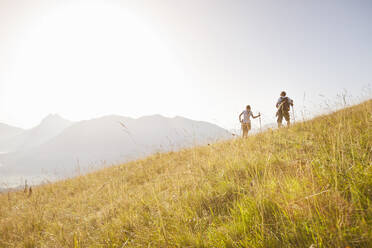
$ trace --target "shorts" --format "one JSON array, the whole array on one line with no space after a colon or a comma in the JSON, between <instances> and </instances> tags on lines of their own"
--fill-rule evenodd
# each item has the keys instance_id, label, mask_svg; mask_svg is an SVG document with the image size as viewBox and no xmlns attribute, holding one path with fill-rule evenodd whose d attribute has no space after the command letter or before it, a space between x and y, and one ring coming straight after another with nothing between
<instances>
[{"instance_id":1,"label":"shorts","mask_svg":"<svg viewBox=\"0 0 372 248\"><path fill-rule=\"evenodd\" d=\"M279 111L278 114L278 120L277 118L278 123L282 123L283 117L284 117L287 122L290 120L290 115L288 111Z\"/></svg>"},{"instance_id":2,"label":"shorts","mask_svg":"<svg viewBox=\"0 0 372 248\"><path fill-rule=\"evenodd\" d=\"M242 123L242 126L241 124L243 132L247 132L247 131L251 130L251 123Z\"/></svg>"}]
</instances>

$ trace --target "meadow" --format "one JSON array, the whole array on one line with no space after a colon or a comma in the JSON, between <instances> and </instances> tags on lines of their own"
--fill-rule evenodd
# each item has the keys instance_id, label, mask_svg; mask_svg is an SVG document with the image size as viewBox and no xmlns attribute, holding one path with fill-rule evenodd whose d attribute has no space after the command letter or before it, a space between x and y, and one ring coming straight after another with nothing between
<instances>
[{"instance_id":1,"label":"meadow","mask_svg":"<svg viewBox=\"0 0 372 248\"><path fill-rule=\"evenodd\" d=\"M141 160L114 166L74 178L31 188L33 193L21 191L0 194L0 247L201 247L372 247L372 99L361 104L350 107L278 130L269 130L244 139L236 139L174 152L156 154Z\"/></svg>"}]
</instances>

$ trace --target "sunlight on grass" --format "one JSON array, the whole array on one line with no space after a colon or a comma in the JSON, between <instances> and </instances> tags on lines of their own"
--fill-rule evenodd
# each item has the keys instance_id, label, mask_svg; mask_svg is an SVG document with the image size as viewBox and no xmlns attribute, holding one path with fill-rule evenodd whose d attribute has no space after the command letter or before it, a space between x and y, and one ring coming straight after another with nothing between
<instances>
[{"instance_id":1,"label":"sunlight on grass","mask_svg":"<svg viewBox=\"0 0 372 248\"><path fill-rule=\"evenodd\" d=\"M372 100L362 104L295 125L288 129L272 130L250 137L246 140L238 139L196 148L162 154L156 154L145 159L105 169L80 177L34 188L30 197L22 191L0 194L0 247L311 247L372 247L372 165L372 132L371 128Z\"/></svg>"}]
</instances>

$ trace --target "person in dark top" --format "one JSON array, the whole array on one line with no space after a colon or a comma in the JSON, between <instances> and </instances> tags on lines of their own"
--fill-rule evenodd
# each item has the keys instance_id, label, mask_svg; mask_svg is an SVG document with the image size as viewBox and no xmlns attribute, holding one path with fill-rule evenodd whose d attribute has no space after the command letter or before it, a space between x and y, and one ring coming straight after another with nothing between
<instances>
[{"instance_id":1,"label":"person in dark top","mask_svg":"<svg viewBox=\"0 0 372 248\"><path fill-rule=\"evenodd\" d=\"M289 113L291 105L293 108L293 100L286 96L286 92L284 91L282 91L278 100L276 104L277 112L276 114L277 118L278 127L280 128L282 126L282 122L283 118L284 117L287 123L287 126L291 125L290 124L290 115Z\"/></svg>"}]
</instances>

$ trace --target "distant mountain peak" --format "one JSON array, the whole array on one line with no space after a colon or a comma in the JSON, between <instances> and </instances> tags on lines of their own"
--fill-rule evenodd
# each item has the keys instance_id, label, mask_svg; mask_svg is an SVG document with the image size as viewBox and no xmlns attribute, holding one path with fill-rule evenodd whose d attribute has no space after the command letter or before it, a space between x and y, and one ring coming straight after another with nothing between
<instances>
[{"instance_id":1,"label":"distant mountain peak","mask_svg":"<svg viewBox=\"0 0 372 248\"><path fill-rule=\"evenodd\" d=\"M59 115L57 114L50 114L48 115L41 121L41 125L46 124L64 123L71 123L71 121L70 121L66 119L65 119Z\"/></svg>"}]
</instances>

